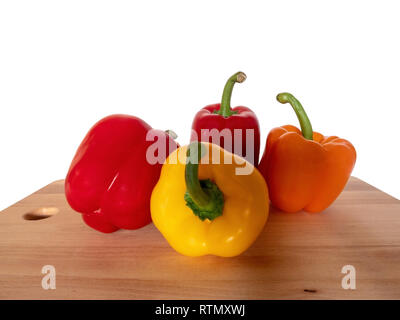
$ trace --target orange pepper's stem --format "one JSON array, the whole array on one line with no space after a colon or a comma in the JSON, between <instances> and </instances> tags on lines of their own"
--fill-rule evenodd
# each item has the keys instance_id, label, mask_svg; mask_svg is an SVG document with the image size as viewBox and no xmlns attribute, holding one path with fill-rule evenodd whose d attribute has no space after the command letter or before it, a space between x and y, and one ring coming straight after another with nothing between
<instances>
[{"instance_id":1,"label":"orange pepper's stem","mask_svg":"<svg viewBox=\"0 0 400 320\"><path fill-rule=\"evenodd\" d=\"M311 123L304 109L301 104L292 94L284 92L277 95L277 99L280 103L284 104L286 103L290 103L295 112L298 119L300 123L302 134L304 138L309 140L313 140L313 131Z\"/></svg>"}]
</instances>

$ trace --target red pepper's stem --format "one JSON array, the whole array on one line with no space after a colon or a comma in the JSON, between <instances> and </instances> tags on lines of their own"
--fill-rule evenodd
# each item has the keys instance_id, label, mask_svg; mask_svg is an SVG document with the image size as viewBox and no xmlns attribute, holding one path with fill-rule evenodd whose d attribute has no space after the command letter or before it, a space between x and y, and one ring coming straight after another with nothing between
<instances>
[{"instance_id":1,"label":"red pepper's stem","mask_svg":"<svg viewBox=\"0 0 400 320\"><path fill-rule=\"evenodd\" d=\"M173 130L167 129L169 130L165 130L165 133L171 137L171 138L175 140L179 137L178 136Z\"/></svg>"},{"instance_id":2,"label":"red pepper's stem","mask_svg":"<svg viewBox=\"0 0 400 320\"><path fill-rule=\"evenodd\" d=\"M247 77L244 72L237 72L229 78L225 85L222 97L220 108L219 111L215 110L214 113L219 114L225 117L228 117L232 115L237 113L237 111L233 111L230 104L231 100L232 93L234 85L236 82L241 83L245 81Z\"/></svg>"},{"instance_id":3,"label":"red pepper's stem","mask_svg":"<svg viewBox=\"0 0 400 320\"><path fill-rule=\"evenodd\" d=\"M281 103L285 104L286 103L290 103L290 104L294 110L299 121L301 126L302 134L304 138L309 140L313 140L313 131L310 120L309 119L304 109L301 104L292 94L284 92L277 95L277 100Z\"/></svg>"}]
</instances>

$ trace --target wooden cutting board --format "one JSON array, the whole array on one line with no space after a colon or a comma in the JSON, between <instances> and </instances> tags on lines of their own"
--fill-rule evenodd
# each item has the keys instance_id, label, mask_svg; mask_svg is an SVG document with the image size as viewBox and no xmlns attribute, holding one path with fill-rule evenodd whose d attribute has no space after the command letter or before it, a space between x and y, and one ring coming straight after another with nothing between
<instances>
[{"instance_id":1,"label":"wooden cutting board","mask_svg":"<svg viewBox=\"0 0 400 320\"><path fill-rule=\"evenodd\" d=\"M63 191L63 180L55 181L0 213L0 299L373 299L400 299L400 201L353 177L342 194L331 207L321 214L285 214L272 209L265 229L251 248L239 257L225 258L210 256L195 258L185 257L172 250L153 224L136 231L121 231L111 234L102 234L91 229L84 224L80 215L68 207ZM356 290L342 289L342 267L346 265L353 265L356 271ZM46 265L54 265L56 273L56 289L43 290L42 285L42 268ZM32 220L44 214L54 214L46 219Z\"/></svg>"}]
</instances>

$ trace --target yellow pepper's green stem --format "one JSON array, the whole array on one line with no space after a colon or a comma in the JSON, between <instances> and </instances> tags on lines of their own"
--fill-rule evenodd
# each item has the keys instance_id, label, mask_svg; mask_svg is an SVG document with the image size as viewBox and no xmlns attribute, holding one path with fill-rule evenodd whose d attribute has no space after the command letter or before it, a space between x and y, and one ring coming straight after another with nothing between
<instances>
[{"instance_id":1,"label":"yellow pepper's green stem","mask_svg":"<svg viewBox=\"0 0 400 320\"><path fill-rule=\"evenodd\" d=\"M222 97L220 108L219 110L215 110L214 113L222 115L224 117L228 117L232 115L237 113L237 111L233 111L230 104L231 100L232 93L234 85L236 82L241 83L245 81L246 79L246 75L242 72L237 72L229 78L225 85Z\"/></svg>"},{"instance_id":2,"label":"yellow pepper's green stem","mask_svg":"<svg viewBox=\"0 0 400 320\"><path fill-rule=\"evenodd\" d=\"M193 212L196 215L202 220L209 219L207 220L212 220L221 215L223 210L224 200L223 195L216 184L210 180L199 180L198 173L199 163L205 151L204 145L196 141L190 144L187 151L187 157L188 161L185 168L185 178L187 191L184 196L187 205Z\"/></svg>"},{"instance_id":3,"label":"yellow pepper's green stem","mask_svg":"<svg viewBox=\"0 0 400 320\"><path fill-rule=\"evenodd\" d=\"M277 95L277 99L280 103L284 104L286 103L290 103L295 112L298 119L300 123L302 134L304 138L309 140L313 140L313 131L310 120L309 119L304 109L301 104L292 94L288 93L284 92L286 93L281 93Z\"/></svg>"}]
</instances>

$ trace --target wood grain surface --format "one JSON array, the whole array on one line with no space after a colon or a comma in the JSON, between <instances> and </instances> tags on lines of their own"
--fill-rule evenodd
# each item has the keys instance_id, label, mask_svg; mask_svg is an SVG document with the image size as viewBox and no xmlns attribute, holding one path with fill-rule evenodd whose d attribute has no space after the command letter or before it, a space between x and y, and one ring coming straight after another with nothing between
<instances>
[{"instance_id":1,"label":"wood grain surface","mask_svg":"<svg viewBox=\"0 0 400 320\"><path fill-rule=\"evenodd\" d=\"M345 190L332 206L320 214L297 213L285 214L272 209L265 229L251 248L238 258L224 258L212 256L191 258L180 255L170 248L159 232L152 224L135 231L121 231L111 234L101 234L87 227L81 219L81 215L69 208L63 192L63 180L55 181L0 213L0 299L400 299L400 201L355 178L351 178ZM344 275L341 271L344 265L353 265L356 270L356 290L344 290L340 284ZM41 283L44 276L41 272L44 265L53 265L56 270L56 290L43 290ZM52 216L39 220L28 220L47 213Z\"/></svg>"}]
</instances>

